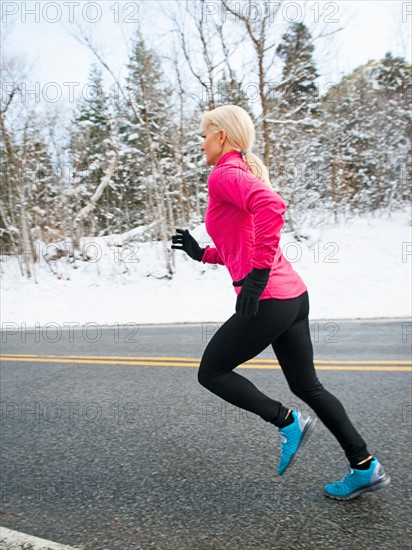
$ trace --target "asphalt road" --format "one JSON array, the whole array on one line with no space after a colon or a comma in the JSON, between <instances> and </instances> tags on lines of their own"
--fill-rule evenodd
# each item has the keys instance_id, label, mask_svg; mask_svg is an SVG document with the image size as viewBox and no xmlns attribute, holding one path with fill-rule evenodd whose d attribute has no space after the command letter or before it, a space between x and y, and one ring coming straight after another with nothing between
<instances>
[{"instance_id":1,"label":"asphalt road","mask_svg":"<svg viewBox=\"0 0 412 550\"><path fill-rule=\"evenodd\" d=\"M342 401L352 420L368 444L369 450L381 460L393 482L383 490L346 503L330 500L322 495L323 484L343 478L347 464L339 444L319 421L305 449L282 478L276 475L279 452L278 436L273 427L251 414L229 405L197 384L197 366L207 343L219 325L207 324L108 327L89 326L87 331L56 327L16 331L12 325L2 331L1 411L2 435L1 526L87 550L205 550L374 549L411 548L411 423L412 419L411 374L406 365L411 359L412 324L409 320L312 322L312 332L318 376L325 386ZM239 371L274 398L308 412L308 407L290 392L270 348Z\"/></svg>"}]
</instances>

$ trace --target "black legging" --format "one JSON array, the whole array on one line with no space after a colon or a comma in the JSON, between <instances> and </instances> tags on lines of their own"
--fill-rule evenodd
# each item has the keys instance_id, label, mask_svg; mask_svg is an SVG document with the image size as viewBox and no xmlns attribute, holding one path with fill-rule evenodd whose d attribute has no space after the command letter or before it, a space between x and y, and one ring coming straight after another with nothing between
<instances>
[{"instance_id":1,"label":"black legging","mask_svg":"<svg viewBox=\"0 0 412 550\"><path fill-rule=\"evenodd\" d=\"M270 398L263 393L251 382L240 374L233 372L236 367L256 356L271 344L280 365L292 392L310 406L324 424L338 440L351 464L360 462L369 456L365 443L349 419L340 401L325 389L316 376L313 360L313 350L309 327L309 299L307 291L298 297L289 299L270 299L260 300L258 314L251 319L242 319L236 314L232 315L218 330L208 344L203 354L198 373L198 379L200 384L229 403L258 415L267 422L271 422L278 426L283 422L288 411L281 403Z\"/></svg>"}]
</instances>

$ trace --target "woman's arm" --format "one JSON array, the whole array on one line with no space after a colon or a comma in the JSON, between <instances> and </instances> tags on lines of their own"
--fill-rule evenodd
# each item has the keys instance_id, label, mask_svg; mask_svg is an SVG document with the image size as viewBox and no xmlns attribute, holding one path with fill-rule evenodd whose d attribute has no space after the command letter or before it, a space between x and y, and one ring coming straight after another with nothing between
<instances>
[{"instance_id":1,"label":"woman's arm","mask_svg":"<svg viewBox=\"0 0 412 550\"><path fill-rule=\"evenodd\" d=\"M254 250L251 259L251 268L263 269L271 267L280 241L280 233L284 223L283 215L286 210L285 204L281 197L271 188L259 180L252 174L236 168L223 166L221 169L211 173L209 177L209 192L217 197L222 201L233 204L252 215L255 232Z\"/></svg>"},{"instance_id":2,"label":"woman's arm","mask_svg":"<svg viewBox=\"0 0 412 550\"><path fill-rule=\"evenodd\" d=\"M216 264L225 265L219 253L215 247L210 247L208 244L204 250L203 256L201 261L204 263Z\"/></svg>"}]
</instances>

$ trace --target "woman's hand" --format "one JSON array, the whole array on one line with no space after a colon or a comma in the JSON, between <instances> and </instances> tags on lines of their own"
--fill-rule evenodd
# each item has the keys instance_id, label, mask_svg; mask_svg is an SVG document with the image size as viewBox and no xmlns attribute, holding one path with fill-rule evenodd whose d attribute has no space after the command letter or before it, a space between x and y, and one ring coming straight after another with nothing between
<instances>
[{"instance_id":1,"label":"woman's hand","mask_svg":"<svg viewBox=\"0 0 412 550\"><path fill-rule=\"evenodd\" d=\"M236 312L241 318L246 319L252 318L257 314L259 307L259 299L265 288L269 279L271 269L269 268L261 269L253 268L249 274L241 280L232 282L233 286L242 286L241 292L237 295Z\"/></svg>"},{"instance_id":2,"label":"woman's hand","mask_svg":"<svg viewBox=\"0 0 412 550\"><path fill-rule=\"evenodd\" d=\"M195 260L200 262L203 256L205 249L200 247L196 240L191 236L188 230L176 229L177 234L172 237L172 242L180 246L171 246L172 249L184 250L191 258Z\"/></svg>"}]
</instances>

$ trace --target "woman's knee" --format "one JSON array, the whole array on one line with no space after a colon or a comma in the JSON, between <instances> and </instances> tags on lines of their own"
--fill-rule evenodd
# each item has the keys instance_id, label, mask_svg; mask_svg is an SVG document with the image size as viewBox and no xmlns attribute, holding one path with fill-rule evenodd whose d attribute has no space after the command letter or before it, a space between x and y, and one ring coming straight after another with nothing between
<instances>
[{"instance_id":1,"label":"woman's knee","mask_svg":"<svg viewBox=\"0 0 412 550\"><path fill-rule=\"evenodd\" d=\"M201 363L199 367L197 375L198 381L202 386L207 387L209 386L211 382L218 374L219 373L214 373L211 369L207 367L205 363Z\"/></svg>"},{"instance_id":2,"label":"woman's knee","mask_svg":"<svg viewBox=\"0 0 412 550\"><path fill-rule=\"evenodd\" d=\"M227 375L228 373L222 370L215 367L211 367L208 363L201 362L198 372L197 376L198 378L198 382L203 386L210 390L211 390L212 384L213 386L218 378L219 381Z\"/></svg>"},{"instance_id":3,"label":"woman's knee","mask_svg":"<svg viewBox=\"0 0 412 550\"><path fill-rule=\"evenodd\" d=\"M313 399L319 397L325 390L323 386L318 379L317 379L308 383L301 380L294 381L289 383L289 387L293 394L305 401Z\"/></svg>"},{"instance_id":4,"label":"woman's knee","mask_svg":"<svg viewBox=\"0 0 412 550\"><path fill-rule=\"evenodd\" d=\"M197 375L198 381L200 385L205 386L206 386L209 379L206 374L204 370L200 367L199 367Z\"/></svg>"}]
</instances>

